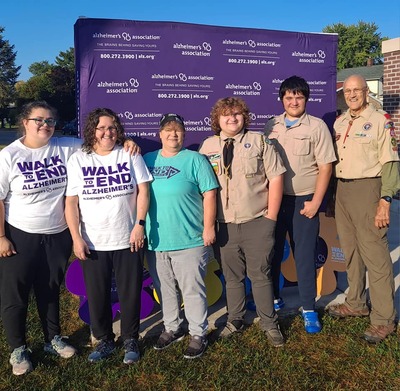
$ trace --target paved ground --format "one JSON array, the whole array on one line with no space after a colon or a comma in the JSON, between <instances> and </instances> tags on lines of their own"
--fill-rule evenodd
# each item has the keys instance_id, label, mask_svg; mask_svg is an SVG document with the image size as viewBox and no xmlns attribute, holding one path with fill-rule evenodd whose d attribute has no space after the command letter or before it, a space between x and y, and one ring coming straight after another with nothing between
<instances>
[{"instance_id":1,"label":"paved ground","mask_svg":"<svg viewBox=\"0 0 400 391\"><path fill-rule=\"evenodd\" d=\"M11 143L13 141L20 137L18 130L14 129L2 128L0 128L0 145L7 145ZM54 134L58 137L63 137L63 136L60 130L56 130Z\"/></svg>"},{"instance_id":2,"label":"paved ground","mask_svg":"<svg viewBox=\"0 0 400 391\"><path fill-rule=\"evenodd\" d=\"M4 129L5 128L0 128L0 145L7 145L9 144L17 138L17 131L13 129L14 130Z\"/></svg>"}]
</instances>

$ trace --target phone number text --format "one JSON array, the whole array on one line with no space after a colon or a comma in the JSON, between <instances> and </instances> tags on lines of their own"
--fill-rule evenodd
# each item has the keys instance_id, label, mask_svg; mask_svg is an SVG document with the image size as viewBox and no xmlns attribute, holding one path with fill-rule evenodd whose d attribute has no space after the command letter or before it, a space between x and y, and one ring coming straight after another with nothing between
<instances>
[{"instance_id":1,"label":"phone number text","mask_svg":"<svg viewBox=\"0 0 400 391\"><path fill-rule=\"evenodd\" d=\"M237 64L241 64L260 65L270 65L275 66L276 61L272 60L258 59L252 59L234 58L228 58L227 61L228 63Z\"/></svg>"}]
</instances>

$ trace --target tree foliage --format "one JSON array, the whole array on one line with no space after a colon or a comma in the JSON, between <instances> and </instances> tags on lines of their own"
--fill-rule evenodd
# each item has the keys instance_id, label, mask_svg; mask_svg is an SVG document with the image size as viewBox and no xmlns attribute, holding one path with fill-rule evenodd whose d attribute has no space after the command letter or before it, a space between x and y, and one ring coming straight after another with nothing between
<instances>
[{"instance_id":1,"label":"tree foliage","mask_svg":"<svg viewBox=\"0 0 400 391\"><path fill-rule=\"evenodd\" d=\"M350 68L366 65L369 58L372 58L374 64L382 64L381 41L387 39L387 37L381 37L381 34L377 32L378 26L374 23L367 23L359 20L358 24L346 25L342 23L338 23L326 26L322 31L326 33L338 33L338 44L337 67L339 69Z\"/></svg>"},{"instance_id":2,"label":"tree foliage","mask_svg":"<svg viewBox=\"0 0 400 391\"><path fill-rule=\"evenodd\" d=\"M32 63L28 69L29 69L29 72L31 72L33 76L39 76L44 74L50 71L52 67L52 65L46 60L44 61Z\"/></svg>"},{"instance_id":3,"label":"tree foliage","mask_svg":"<svg viewBox=\"0 0 400 391\"><path fill-rule=\"evenodd\" d=\"M69 48L66 52L61 51L55 60L56 65L68 70L73 73L75 72L75 61L74 50L73 48Z\"/></svg>"},{"instance_id":4,"label":"tree foliage","mask_svg":"<svg viewBox=\"0 0 400 391\"><path fill-rule=\"evenodd\" d=\"M15 97L15 84L17 80L21 66L16 66L15 62L17 53L14 49L14 45L10 45L9 41L4 39L3 34L4 28L0 26L0 110L4 110L8 105L14 101Z\"/></svg>"},{"instance_id":5,"label":"tree foliage","mask_svg":"<svg viewBox=\"0 0 400 391\"><path fill-rule=\"evenodd\" d=\"M29 70L33 76L26 82L18 83L17 87L18 95L18 105L34 100L45 100L50 104L54 106L58 111L60 118L64 120L70 120L76 117L75 94L75 73L74 52L74 48L70 48L66 51L61 51L55 60L55 64L51 64L47 61L36 62L30 65Z\"/></svg>"}]
</instances>

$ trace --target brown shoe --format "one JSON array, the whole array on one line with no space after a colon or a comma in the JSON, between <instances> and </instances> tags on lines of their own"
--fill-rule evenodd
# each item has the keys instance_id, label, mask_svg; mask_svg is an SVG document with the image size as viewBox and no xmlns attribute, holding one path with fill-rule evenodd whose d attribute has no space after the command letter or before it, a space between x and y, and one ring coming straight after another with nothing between
<instances>
[{"instance_id":1,"label":"brown shoe","mask_svg":"<svg viewBox=\"0 0 400 391\"><path fill-rule=\"evenodd\" d=\"M395 331L395 327L394 323L389 325L370 325L368 329L365 332L363 336L368 342L373 343L378 343L380 342Z\"/></svg>"},{"instance_id":2,"label":"brown shoe","mask_svg":"<svg viewBox=\"0 0 400 391\"><path fill-rule=\"evenodd\" d=\"M370 309L366 308L362 310L353 310L349 308L346 304L340 304L333 306L329 307L328 311L329 315L340 318L353 317L362 317L369 316L369 310Z\"/></svg>"}]
</instances>

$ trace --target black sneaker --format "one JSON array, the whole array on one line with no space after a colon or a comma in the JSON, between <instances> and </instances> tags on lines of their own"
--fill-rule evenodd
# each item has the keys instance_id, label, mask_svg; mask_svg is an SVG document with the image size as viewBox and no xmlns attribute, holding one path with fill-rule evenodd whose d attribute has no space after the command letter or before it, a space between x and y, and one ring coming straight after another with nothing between
<instances>
[{"instance_id":1,"label":"black sneaker","mask_svg":"<svg viewBox=\"0 0 400 391\"><path fill-rule=\"evenodd\" d=\"M192 336L189 345L184 354L184 358L189 359L193 359L201 357L205 351L208 345L208 341L206 337L196 336Z\"/></svg>"},{"instance_id":2,"label":"black sneaker","mask_svg":"<svg viewBox=\"0 0 400 391\"><path fill-rule=\"evenodd\" d=\"M156 343L153 347L156 350L162 350L166 348L172 344L173 343L180 341L184 338L185 334L181 329L176 330L178 331L163 331Z\"/></svg>"}]
</instances>

